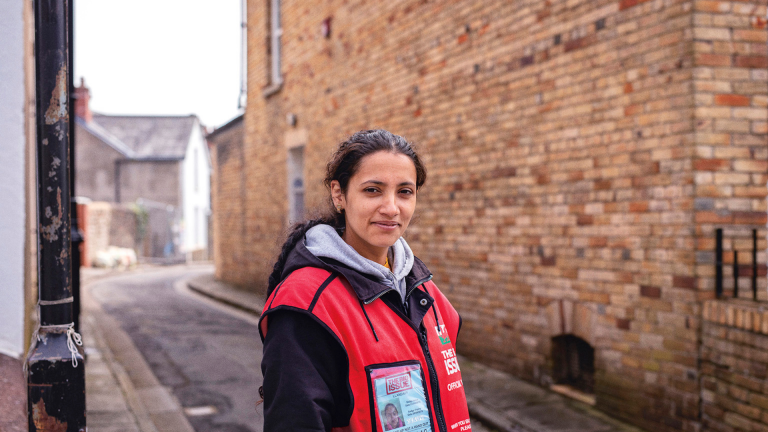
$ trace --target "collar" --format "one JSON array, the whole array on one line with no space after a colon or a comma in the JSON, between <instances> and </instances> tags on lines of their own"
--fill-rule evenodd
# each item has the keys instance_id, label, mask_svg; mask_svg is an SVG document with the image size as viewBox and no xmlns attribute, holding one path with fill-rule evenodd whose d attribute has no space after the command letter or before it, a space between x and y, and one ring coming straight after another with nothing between
<instances>
[{"instance_id":1,"label":"collar","mask_svg":"<svg viewBox=\"0 0 768 432\"><path fill-rule=\"evenodd\" d=\"M335 260L328 258L319 258L307 250L303 238L290 254L286 262L281 278L285 279L291 272L304 267L314 267L337 272L343 276L349 282L359 299L364 303L369 303L380 297L388 291L394 289L376 281L373 277L361 273ZM424 263L414 256L414 264L409 274L405 277L406 287L406 296L419 285L430 279L432 275Z\"/></svg>"}]
</instances>

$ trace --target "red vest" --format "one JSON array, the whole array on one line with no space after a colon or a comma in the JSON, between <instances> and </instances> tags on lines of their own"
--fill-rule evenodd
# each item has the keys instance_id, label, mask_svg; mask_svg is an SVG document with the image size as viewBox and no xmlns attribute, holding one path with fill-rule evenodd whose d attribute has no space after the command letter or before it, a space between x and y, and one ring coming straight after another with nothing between
<instances>
[{"instance_id":1,"label":"red vest","mask_svg":"<svg viewBox=\"0 0 768 432\"><path fill-rule=\"evenodd\" d=\"M363 306L351 286L343 276L331 277L331 273L323 269L307 267L291 273L267 300L259 324L262 339L267 335L269 313L283 308L308 312L325 325L342 344L349 358L349 380L354 406L348 427L333 429L337 431L383 432L387 430L400 431L399 426L405 424L407 432L455 432L471 430L466 399L454 345L459 329L459 315L433 282L428 281L417 288L428 293L435 301L424 317L418 332L401 315L379 299ZM426 409L419 409L419 395L426 395Z\"/></svg>"}]
</instances>

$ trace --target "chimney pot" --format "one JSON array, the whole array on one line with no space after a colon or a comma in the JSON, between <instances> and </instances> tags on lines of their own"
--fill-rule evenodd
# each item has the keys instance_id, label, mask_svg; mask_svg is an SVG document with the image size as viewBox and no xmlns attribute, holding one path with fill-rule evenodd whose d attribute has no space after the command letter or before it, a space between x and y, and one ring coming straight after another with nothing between
<instances>
[{"instance_id":1,"label":"chimney pot","mask_svg":"<svg viewBox=\"0 0 768 432\"><path fill-rule=\"evenodd\" d=\"M93 116L89 106L90 96L90 90L86 87L84 78L81 76L80 86L76 87L74 93L75 115L83 119L88 123L92 121Z\"/></svg>"}]
</instances>

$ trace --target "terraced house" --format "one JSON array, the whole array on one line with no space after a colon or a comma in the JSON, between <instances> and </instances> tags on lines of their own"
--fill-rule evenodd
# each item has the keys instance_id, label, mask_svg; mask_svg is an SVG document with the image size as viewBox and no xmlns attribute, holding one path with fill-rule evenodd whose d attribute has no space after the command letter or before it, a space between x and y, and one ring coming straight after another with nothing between
<instances>
[{"instance_id":1,"label":"terraced house","mask_svg":"<svg viewBox=\"0 0 768 432\"><path fill-rule=\"evenodd\" d=\"M766 0L721 1L683 0L363 1L248 0L248 93L242 141L224 140L216 146L214 197L217 277L252 290L262 290L288 223L326 204L322 179L325 160L338 142L356 130L383 127L413 140L424 154L430 174L407 239L463 316L459 353L594 404L599 409L650 430L768 430L768 293L766 283L766 194L768 146L768 76Z\"/></svg>"}]
</instances>

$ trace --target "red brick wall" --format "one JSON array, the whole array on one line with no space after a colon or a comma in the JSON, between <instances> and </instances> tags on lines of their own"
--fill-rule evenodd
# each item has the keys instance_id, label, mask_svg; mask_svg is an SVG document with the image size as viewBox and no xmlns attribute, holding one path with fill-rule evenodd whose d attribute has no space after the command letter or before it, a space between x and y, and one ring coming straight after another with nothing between
<instances>
[{"instance_id":1,"label":"red brick wall","mask_svg":"<svg viewBox=\"0 0 768 432\"><path fill-rule=\"evenodd\" d=\"M416 142L430 171L407 239L465 318L459 349L469 356L544 385L551 383L551 337L566 333L578 335L596 348L597 407L654 430L695 430L700 425L698 363L702 299L713 297L713 231L716 225L760 227L760 249L765 251L766 144L765 15L765 0L724 2L671 0L471 1L282 1L284 86L266 98L263 92L268 86L267 0L249 0L248 94L242 167L246 197L242 213L245 235L222 233L220 242L242 250L249 264L222 266L221 277L264 285L287 224L286 148L304 135L307 208L319 208L326 198L321 182L324 163L336 143L355 130L383 126ZM321 37L321 21L331 17L331 38ZM287 113L297 114L296 127L285 124Z\"/></svg>"}]
</instances>

